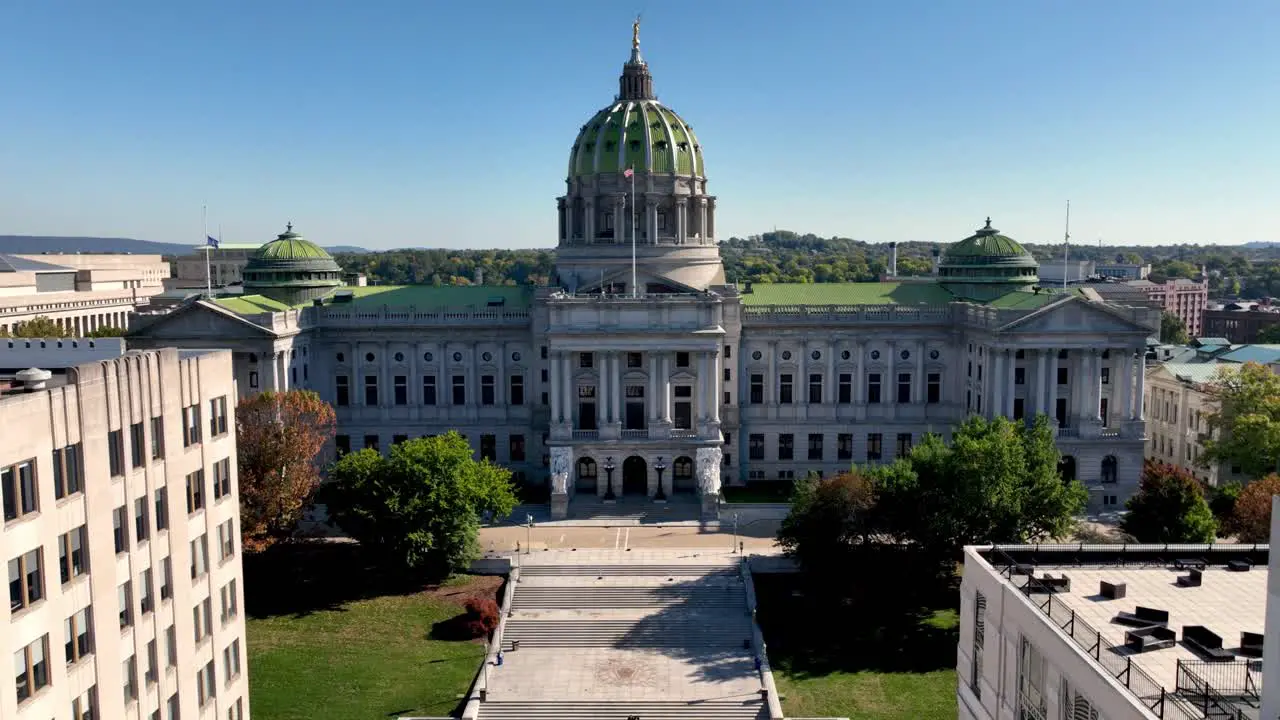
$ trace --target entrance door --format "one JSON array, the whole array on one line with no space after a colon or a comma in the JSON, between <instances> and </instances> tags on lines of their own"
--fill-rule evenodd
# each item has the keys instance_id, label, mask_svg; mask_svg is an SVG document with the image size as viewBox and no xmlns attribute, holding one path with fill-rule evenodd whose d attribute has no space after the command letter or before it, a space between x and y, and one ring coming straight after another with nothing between
<instances>
[{"instance_id":1,"label":"entrance door","mask_svg":"<svg viewBox=\"0 0 1280 720\"><path fill-rule=\"evenodd\" d=\"M636 456L626 458L622 466L622 491L624 495L647 495L648 489L648 475L647 464L643 458Z\"/></svg>"},{"instance_id":2,"label":"entrance door","mask_svg":"<svg viewBox=\"0 0 1280 720\"><path fill-rule=\"evenodd\" d=\"M597 465L593 459L589 457L583 457L578 460L576 464L576 476L575 489L580 492L595 494L597 489L598 477L598 470Z\"/></svg>"},{"instance_id":3,"label":"entrance door","mask_svg":"<svg viewBox=\"0 0 1280 720\"><path fill-rule=\"evenodd\" d=\"M697 482L695 477L693 460L687 456L676 457L671 467L672 477L672 491L678 493L684 492L693 493L697 491Z\"/></svg>"}]
</instances>

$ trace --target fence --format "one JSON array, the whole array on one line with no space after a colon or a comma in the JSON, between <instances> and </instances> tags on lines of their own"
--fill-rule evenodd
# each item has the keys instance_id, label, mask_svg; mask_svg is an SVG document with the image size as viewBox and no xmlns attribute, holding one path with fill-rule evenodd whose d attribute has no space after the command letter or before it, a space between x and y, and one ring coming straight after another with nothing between
<instances>
[{"instance_id":1,"label":"fence","mask_svg":"<svg viewBox=\"0 0 1280 720\"><path fill-rule=\"evenodd\" d=\"M1249 720L1250 716L1230 696L1237 698L1253 708L1260 704L1261 676L1260 668L1255 670L1252 662L1213 663L1181 660L1177 661L1176 683L1178 692L1196 706L1206 717L1215 720Z\"/></svg>"}]
</instances>

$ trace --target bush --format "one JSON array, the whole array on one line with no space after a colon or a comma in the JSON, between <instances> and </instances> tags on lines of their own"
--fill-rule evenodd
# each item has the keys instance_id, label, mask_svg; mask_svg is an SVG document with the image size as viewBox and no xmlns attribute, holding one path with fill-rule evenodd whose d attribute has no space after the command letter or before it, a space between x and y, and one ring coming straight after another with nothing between
<instances>
[{"instance_id":1,"label":"bush","mask_svg":"<svg viewBox=\"0 0 1280 720\"><path fill-rule=\"evenodd\" d=\"M498 605L493 599L485 598L470 598L465 604L466 611L463 621L464 628L470 638L477 638L486 637L498 628L500 617L500 611Z\"/></svg>"}]
</instances>

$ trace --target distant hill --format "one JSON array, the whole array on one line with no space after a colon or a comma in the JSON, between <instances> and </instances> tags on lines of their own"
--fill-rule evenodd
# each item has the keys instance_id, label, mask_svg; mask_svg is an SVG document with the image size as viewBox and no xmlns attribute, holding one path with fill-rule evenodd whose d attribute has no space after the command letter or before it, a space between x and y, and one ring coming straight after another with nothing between
<instances>
[{"instance_id":1,"label":"distant hill","mask_svg":"<svg viewBox=\"0 0 1280 720\"><path fill-rule=\"evenodd\" d=\"M1259 249L1273 248L1279 246L1280 246L1280 242L1270 241L1253 241L1242 244L1244 248Z\"/></svg>"},{"instance_id":2,"label":"distant hill","mask_svg":"<svg viewBox=\"0 0 1280 720\"><path fill-rule=\"evenodd\" d=\"M167 243L124 238L0 235L0 253L29 254L52 253L114 253L182 255L191 253L196 244ZM326 248L329 252L368 252L362 248L351 246L335 246Z\"/></svg>"}]
</instances>

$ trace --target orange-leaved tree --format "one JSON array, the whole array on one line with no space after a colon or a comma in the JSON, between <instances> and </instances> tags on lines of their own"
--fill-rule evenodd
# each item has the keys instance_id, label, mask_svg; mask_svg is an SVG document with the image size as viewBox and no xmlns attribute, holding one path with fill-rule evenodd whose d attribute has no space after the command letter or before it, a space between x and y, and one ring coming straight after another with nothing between
<instances>
[{"instance_id":1,"label":"orange-leaved tree","mask_svg":"<svg viewBox=\"0 0 1280 720\"><path fill-rule=\"evenodd\" d=\"M1266 543L1270 542L1272 496L1280 493L1280 475L1272 473L1245 486L1236 500L1230 529L1236 534L1238 541L1246 543Z\"/></svg>"},{"instance_id":2,"label":"orange-leaved tree","mask_svg":"<svg viewBox=\"0 0 1280 720\"><path fill-rule=\"evenodd\" d=\"M334 409L311 390L291 390L284 392L263 392L242 401L236 409L236 421L242 540L244 549L251 551L262 550L294 533L304 511L312 501L321 479L319 456L326 443L333 437L336 421Z\"/></svg>"}]
</instances>

